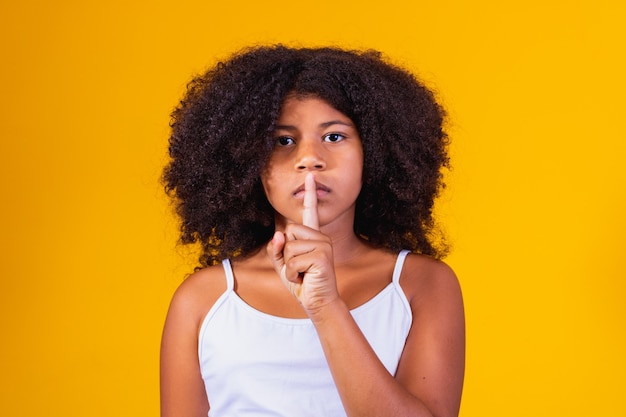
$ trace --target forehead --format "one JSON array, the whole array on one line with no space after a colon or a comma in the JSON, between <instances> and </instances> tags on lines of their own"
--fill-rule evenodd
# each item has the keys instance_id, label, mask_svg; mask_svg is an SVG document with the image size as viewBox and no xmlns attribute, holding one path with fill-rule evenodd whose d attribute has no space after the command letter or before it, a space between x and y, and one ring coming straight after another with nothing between
<instances>
[{"instance_id":1,"label":"forehead","mask_svg":"<svg viewBox=\"0 0 626 417\"><path fill-rule=\"evenodd\" d=\"M323 121L328 121L335 120L342 121L347 124L353 125L351 119L346 115L332 106L327 102L317 97L310 96L302 97L294 95L288 95L282 104L277 123L279 125L288 122Z\"/></svg>"}]
</instances>

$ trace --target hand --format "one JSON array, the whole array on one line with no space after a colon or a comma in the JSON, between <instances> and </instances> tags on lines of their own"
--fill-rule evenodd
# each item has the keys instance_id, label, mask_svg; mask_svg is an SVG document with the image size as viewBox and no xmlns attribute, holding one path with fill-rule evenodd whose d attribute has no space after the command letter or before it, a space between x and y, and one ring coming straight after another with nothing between
<instances>
[{"instance_id":1,"label":"hand","mask_svg":"<svg viewBox=\"0 0 626 417\"><path fill-rule=\"evenodd\" d=\"M305 178L305 186L303 204L302 225L292 223L287 225L284 233L277 231L268 245L267 250L274 267L284 284L302 305L309 315L338 297L333 264L332 247L330 239L319 231L319 222L317 204L317 194L314 173L309 173Z\"/></svg>"}]
</instances>

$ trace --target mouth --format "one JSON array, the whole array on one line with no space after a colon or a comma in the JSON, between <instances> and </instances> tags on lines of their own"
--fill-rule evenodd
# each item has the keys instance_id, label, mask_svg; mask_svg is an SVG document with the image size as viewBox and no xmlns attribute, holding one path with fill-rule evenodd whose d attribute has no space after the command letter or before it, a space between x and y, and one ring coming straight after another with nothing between
<instances>
[{"instance_id":1,"label":"mouth","mask_svg":"<svg viewBox=\"0 0 626 417\"><path fill-rule=\"evenodd\" d=\"M327 195L331 192L331 189L322 183L316 182L316 193L318 198L321 198ZM293 196L298 199L303 199L304 197L304 192L305 188L303 183L292 193Z\"/></svg>"}]
</instances>

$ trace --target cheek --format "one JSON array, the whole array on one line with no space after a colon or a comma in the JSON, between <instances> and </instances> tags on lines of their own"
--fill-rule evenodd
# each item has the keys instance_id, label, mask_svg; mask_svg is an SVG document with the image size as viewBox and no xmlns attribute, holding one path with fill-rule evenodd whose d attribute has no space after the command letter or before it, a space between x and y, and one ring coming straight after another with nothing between
<instances>
[{"instance_id":1,"label":"cheek","mask_svg":"<svg viewBox=\"0 0 626 417\"><path fill-rule=\"evenodd\" d=\"M354 152L354 156L350 162L350 166L354 168L353 175L356 180L358 180L359 184L362 184L363 180L363 174L364 160L362 151L360 148L359 152Z\"/></svg>"},{"instance_id":2,"label":"cheek","mask_svg":"<svg viewBox=\"0 0 626 417\"><path fill-rule=\"evenodd\" d=\"M272 182L270 177L268 176L269 175L264 173L261 177L261 181L266 198L271 201L270 196L271 192L271 186Z\"/></svg>"},{"instance_id":3,"label":"cheek","mask_svg":"<svg viewBox=\"0 0 626 417\"><path fill-rule=\"evenodd\" d=\"M279 157L276 155L272 155L266 165L261 174L261 181L266 195L269 199L268 193L274 192L283 184L284 184L287 172L286 163L284 159Z\"/></svg>"},{"instance_id":4,"label":"cheek","mask_svg":"<svg viewBox=\"0 0 626 417\"><path fill-rule=\"evenodd\" d=\"M263 188L266 195L267 196L274 182L274 178L275 174L274 173L275 169L271 159L270 159L265 166L261 173L260 177Z\"/></svg>"},{"instance_id":5,"label":"cheek","mask_svg":"<svg viewBox=\"0 0 626 417\"><path fill-rule=\"evenodd\" d=\"M280 180L281 176L279 172L274 169L267 169L261 176L261 181L265 195L269 202L273 204L276 198L276 193L280 186Z\"/></svg>"}]
</instances>

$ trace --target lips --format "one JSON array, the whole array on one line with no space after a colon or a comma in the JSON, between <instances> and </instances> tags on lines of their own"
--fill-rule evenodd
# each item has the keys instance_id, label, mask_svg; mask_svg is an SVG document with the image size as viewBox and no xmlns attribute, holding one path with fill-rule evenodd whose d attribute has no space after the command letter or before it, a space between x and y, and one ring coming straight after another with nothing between
<instances>
[{"instance_id":1,"label":"lips","mask_svg":"<svg viewBox=\"0 0 626 417\"><path fill-rule=\"evenodd\" d=\"M322 197L326 195L331 192L331 189L325 185L316 181L316 190L318 198ZM297 198L303 198L304 194L304 188L305 190L304 184L302 184L293 192L293 196Z\"/></svg>"}]
</instances>

